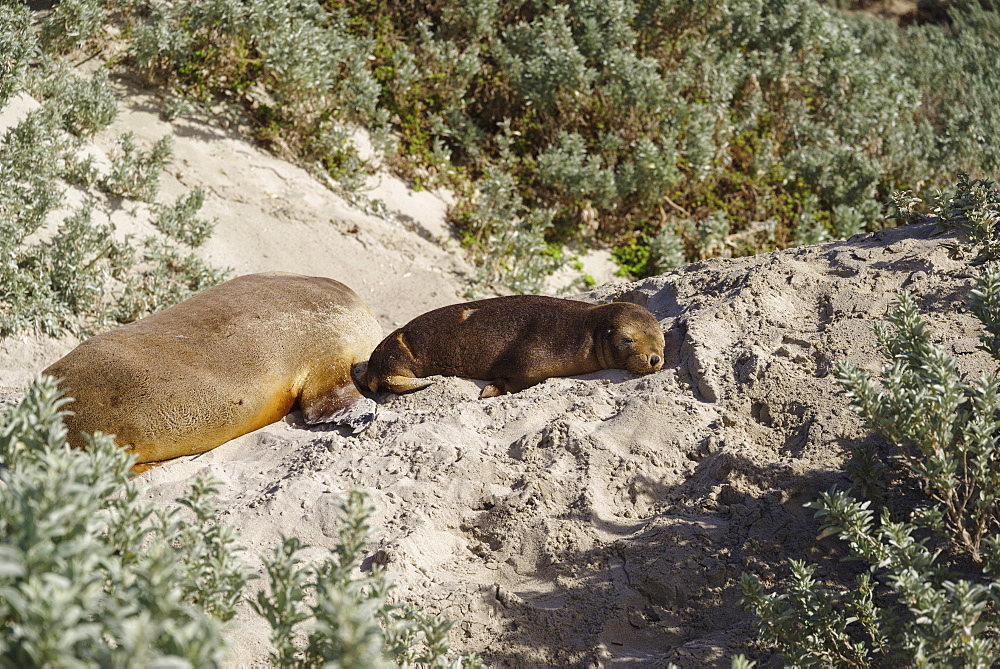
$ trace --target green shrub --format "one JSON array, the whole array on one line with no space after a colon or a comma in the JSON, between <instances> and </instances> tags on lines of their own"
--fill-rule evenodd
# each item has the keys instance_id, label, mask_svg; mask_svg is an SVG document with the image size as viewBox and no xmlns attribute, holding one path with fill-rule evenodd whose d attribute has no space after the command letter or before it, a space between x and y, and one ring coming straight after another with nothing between
<instances>
[{"instance_id":1,"label":"green shrub","mask_svg":"<svg viewBox=\"0 0 1000 669\"><path fill-rule=\"evenodd\" d=\"M524 252L547 254L548 245L574 241L614 247L669 241L672 265L681 249L669 232L683 237L683 260L748 253L848 236L882 226L878 207L903 183L921 183L923 195L961 169L974 175L997 167L996 117L1000 102L996 70L986 65L999 45L997 11L972 0L948 4L949 28L928 24L905 27L862 12L845 13L809 0L778 3L759 2L652 3L639 0L469 3L452 0L426 4L331 0L318 4L299 0L203 1L153 5L147 17L126 2L132 63L152 81L167 83L200 100L237 102L257 137L326 171L340 189L357 190L371 170L348 140L350 123L367 126L384 161L422 187L442 183L460 192L453 219L477 258L493 258L488 280L522 290L538 284L524 279ZM468 213L493 198L498 170L509 175L521 213L498 227ZM547 260L528 271L547 270L560 264Z\"/></svg>"},{"instance_id":2,"label":"green shrub","mask_svg":"<svg viewBox=\"0 0 1000 669\"><path fill-rule=\"evenodd\" d=\"M170 237L193 247L201 245L205 240L211 236L217 221L198 218L197 214L204 202L204 189L196 188L187 194L180 196L173 205L162 205L158 207L157 215L154 221L157 228Z\"/></svg>"},{"instance_id":3,"label":"green shrub","mask_svg":"<svg viewBox=\"0 0 1000 669\"><path fill-rule=\"evenodd\" d=\"M100 313L103 300L100 284L105 273L115 274L129 251L111 238L111 227L91 225L91 207L86 207L69 216L49 241L33 237L63 198L61 178L74 144L58 127L59 117L50 107L44 106L27 115L21 123L7 131L0 144L0 297L0 336L31 329L57 333L71 327L74 312Z\"/></svg>"},{"instance_id":4,"label":"green shrub","mask_svg":"<svg viewBox=\"0 0 1000 669\"><path fill-rule=\"evenodd\" d=\"M255 0L243 3L214 0L201 0L171 5L156 5L148 21L141 21L134 29L131 51L136 67L152 81L173 81L196 99L211 100L216 96L239 100L256 121L258 135L263 139L290 146L304 158L322 162L325 156L315 154L318 132L320 137L339 122L364 120L371 128L385 123L384 113L376 107L380 90L367 65L373 45L365 36L351 36L345 26L347 16L329 12L316 3L299 0ZM256 87L263 85L269 97L262 101Z\"/></svg>"},{"instance_id":5,"label":"green shrub","mask_svg":"<svg viewBox=\"0 0 1000 669\"><path fill-rule=\"evenodd\" d=\"M651 274L660 274L685 264L685 250L682 238L669 226L664 226L649 243L649 251L652 268Z\"/></svg>"},{"instance_id":6,"label":"green shrub","mask_svg":"<svg viewBox=\"0 0 1000 669\"><path fill-rule=\"evenodd\" d=\"M23 247L14 256L18 265L8 278L7 288L17 288L11 293L13 317L21 320L0 324L0 331L7 332L36 329L55 334L73 327L78 316L92 313L102 322L111 299L105 295L107 274L121 276L132 263L133 249L127 244L115 239L113 225L95 225L91 219L93 207L86 205L65 219L48 243Z\"/></svg>"},{"instance_id":7,"label":"green shrub","mask_svg":"<svg viewBox=\"0 0 1000 669\"><path fill-rule=\"evenodd\" d=\"M889 26L857 19L853 23L811 3L753 3L656 6L625 1L599 3L577 0L543 5L518 4L507 10L482 9L500 28L467 30L476 20L451 7L387 16L364 3L342 3L361 17L357 25L379 27L386 52L383 80L391 87L390 74L406 71L407 81L427 81L439 73L453 87L425 102L426 116L403 122L404 146L427 145L438 135L451 149L450 154L478 177L488 177L494 160L514 176L526 206L551 209L561 218L580 210L583 199L598 209L602 236L619 242L635 233L634 222L654 219L668 200L701 221L742 221L727 234L739 234L744 226L771 219L786 230L768 244L787 244L809 197L826 213L817 220L827 235L848 235L874 223L878 208L874 184L883 172L882 147L894 150L890 162L913 148L904 140L918 96L894 69L889 75L871 66L874 58L900 66ZM479 54L474 78L448 77L445 64L430 58L413 61L421 67L398 68L397 44L448 43L452 54ZM547 240L564 240L583 229L577 225L556 225L547 232ZM725 248L706 230L691 248ZM504 158L504 132L520 138L511 145L514 161ZM474 99L456 114L452 99ZM438 99L448 99L449 111L434 107ZM810 241L819 233L801 231L799 237ZM891 139L872 135L887 129L894 133ZM893 98L889 105L877 96L884 91ZM663 221L673 228L683 219ZM406 142L419 134L427 139Z\"/></svg>"},{"instance_id":8,"label":"green shrub","mask_svg":"<svg viewBox=\"0 0 1000 669\"><path fill-rule=\"evenodd\" d=\"M45 106L51 108L59 118L59 125L65 130L78 137L88 137L109 126L114 120L117 114L116 100L110 86L107 71L103 69L88 80L78 76L68 67L62 64L48 63L42 75L36 75L32 92L46 100Z\"/></svg>"},{"instance_id":9,"label":"green shrub","mask_svg":"<svg viewBox=\"0 0 1000 669\"><path fill-rule=\"evenodd\" d=\"M838 377L845 386L847 395L872 428L897 446L902 467L925 483L926 492L937 503L923 520L952 538L977 561L983 560L980 551L984 535L995 533L1000 500L1000 459L996 458L994 441L997 424L993 412L997 402L997 379L987 375L971 381L964 380L953 359L933 344L911 296L903 292L898 308L889 319L895 330L880 324L876 332L890 365L884 370L881 387L856 368L844 364L837 368ZM998 298L1000 275L988 270L974 296ZM997 304L987 305L977 299L974 303L977 313ZM995 321L990 327L1000 327Z\"/></svg>"},{"instance_id":10,"label":"green shrub","mask_svg":"<svg viewBox=\"0 0 1000 669\"><path fill-rule=\"evenodd\" d=\"M37 55L39 48L36 36L31 27L31 13L22 3L0 3L0 51L4 56L0 61L0 107L6 104L10 98L20 89L26 76L31 59Z\"/></svg>"},{"instance_id":11,"label":"green shrub","mask_svg":"<svg viewBox=\"0 0 1000 669\"><path fill-rule=\"evenodd\" d=\"M650 265L650 249L636 240L632 240L629 244L617 247L612 252L612 256L620 267L620 275L627 276L645 277L652 274L652 269Z\"/></svg>"},{"instance_id":12,"label":"green shrub","mask_svg":"<svg viewBox=\"0 0 1000 669\"><path fill-rule=\"evenodd\" d=\"M384 4L350 0L315 3L299 0L203 0L187 3L118 3L105 20L124 21L131 63L151 80L179 87L188 98L239 103L256 136L328 173L340 190L358 190L371 170L349 140L352 123L368 126L382 158L411 178L417 188L444 182L461 196L453 216L476 261L487 260L480 281L528 291L540 285L534 276L561 264L550 248L570 240L613 247L650 246L646 261L629 265L647 273L700 257L741 254L847 236L884 225L877 210L901 183L921 183L920 198L958 168L976 176L995 167L998 96L995 69L983 66L998 46L997 11L969 0L949 4L950 30L931 23L904 28L865 13L843 13L807 0L776 4L753 1L657 4L634 0L489 3ZM118 168L101 181L110 193L148 199L155 166L124 140ZM77 0L63 10L97 16L93 0ZM101 124L70 121L73 132L89 132ZM78 163L75 177L84 181L90 171ZM96 111L98 81L88 103Z\"/></svg>"},{"instance_id":13,"label":"green shrub","mask_svg":"<svg viewBox=\"0 0 1000 669\"><path fill-rule=\"evenodd\" d=\"M504 31L501 50L498 55L501 73L508 77L522 99L525 106L534 106L542 116L561 114L576 115L592 93L592 87L598 75L597 71L588 66L587 57L581 52L569 23L569 7L564 4L557 4L551 13L540 14L529 21L520 21Z\"/></svg>"},{"instance_id":14,"label":"green shrub","mask_svg":"<svg viewBox=\"0 0 1000 669\"><path fill-rule=\"evenodd\" d=\"M104 25L106 14L101 0L61 0L46 17L41 28L41 40L47 50L65 52L82 46L89 42L94 41Z\"/></svg>"},{"instance_id":15,"label":"green shrub","mask_svg":"<svg viewBox=\"0 0 1000 669\"><path fill-rule=\"evenodd\" d=\"M70 141L59 132L56 116L50 108L44 107L30 113L17 125L7 130L0 142L0 246L4 251L2 258L11 259L10 251L38 229L44 222L47 215L61 203L64 194L58 181L70 149Z\"/></svg>"},{"instance_id":16,"label":"green shrub","mask_svg":"<svg viewBox=\"0 0 1000 669\"><path fill-rule=\"evenodd\" d=\"M923 95L920 111L920 139L922 152L936 178L946 178L957 172L966 172L977 176L1000 173L1000 149L996 140L1000 122L1000 90L996 82L997 72L987 64L1000 45L1000 14L994 3L974 0L956 0L948 4L949 30L941 30L929 24L907 31L910 58L903 61L905 74L916 83Z\"/></svg>"},{"instance_id":17,"label":"green shrub","mask_svg":"<svg viewBox=\"0 0 1000 669\"><path fill-rule=\"evenodd\" d=\"M844 491L831 490L813 504L822 523L821 535L836 535L846 544L849 556L869 565L851 588L832 590L813 579L814 567L791 559L792 579L776 593L768 594L756 576L744 574L741 580L745 605L756 613L763 640L778 649L793 665L880 666L886 663L977 666L990 666L1000 658L996 634L1000 627L995 608L1000 581L994 580L1000 566L997 493L1000 470L995 451L1000 428L995 412L999 384L995 372L970 381L964 379L948 356L930 338L911 297L904 293L890 321L896 329L880 328L878 336L888 359L879 386L858 369L841 363L836 372L853 404L868 423L898 449L897 463L918 482L929 498L907 521L894 521L888 506L875 513L870 501L858 501ZM977 310L991 334L1000 330L1000 272L990 269L977 284ZM960 550L982 565L982 571L967 570L951 556ZM872 487L872 481L861 479L861 487Z\"/></svg>"},{"instance_id":18,"label":"green shrub","mask_svg":"<svg viewBox=\"0 0 1000 669\"><path fill-rule=\"evenodd\" d=\"M371 512L363 493L353 490L340 506L343 516L337 547L330 558L317 565L297 566L296 554L305 547L296 538L287 538L275 550L273 557L265 560L269 591L261 591L253 603L255 609L273 627L271 640L276 650L271 656L272 664L282 667L320 667L332 663L346 667L424 666L437 667L482 667L476 656L449 658L447 634L452 624L440 617L425 616L408 606L389 603L387 596L391 586L385 574L377 567L368 575L358 577L361 551L369 537L368 518Z\"/></svg>"},{"instance_id":19,"label":"green shrub","mask_svg":"<svg viewBox=\"0 0 1000 669\"><path fill-rule=\"evenodd\" d=\"M100 180L99 184L102 189L113 195L152 202L158 190L160 173L171 157L171 137L167 135L156 141L149 152L144 152L135 144L133 132L127 132L117 139L119 154L113 157L112 170Z\"/></svg>"},{"instance_id":20,"label":"green shrub","mask_svg":"<svg viewBox=\"0 0 1000 669\"><path fill-rule=\"evenodd\" d=\"M468 245L472 249L477 266L477 286L484 287L501 283L520 293L537 292L543 280L558 263L549 251L544 234L552 225L553 212L549 210L527 209L517 192L515 181L510 175L498 168L487 172L480 182L480 192L471 208L463 216Z\"/></svg>"},{"instance_id":21,"label":"green shrub","mask_svg":"<svg viewBox=\"0 0 1000 669\"><path fill-rule=\"evenodd\" d=\"M1000 196L993 181L987 180L970 180L968 175L961 174L953 194L936 196L932 212L942 228L956 230L963 234L975 255L974 262L981 262L1000 258ZM953 254L962 254L963 245L952 242L945 244Z\"/></svg>"},{"instance_id":22,"label":"green shrub","mask_svg":"<svg viewBox=\"0 0 1000 669\"><path fill-rule=\"evenodd\" d=\"M936 233L951 231L958 234L958 240L942 243L953 257L960 258L971 254L974 265L1000 258L1000 195L994 181L986 179L971 179L968 174L961 173L958 177L953 191L938 192L932 199L929 214L924 214L920 210L924 200L907 190L892 193L886 205L889 210L887 218L904 222L931 220L937 224Z\"/></svg>"},{"instance_id":23,"label":"green shrub","mask_svg":"<svg viewBox=\"0 0 1000 669\"><path fill-rule=\"evenodd\" d=\"M859 445L849 466L858 499L844 491L832 490L810 505L822 524L821 536L836 535L845 543L849 556L866 566L853 585L823 583L814 577L815 567L791 559L791 581L770 594L755 575L742 575L743 604L756 613L762 638L797 666L874 666L913 664L920 666L991 666L1000 660L998 601L1000 591L1000 463L998 456L1000 381L996 368L970 380L932 338L918 312L915 299L905 291L887 324L879 324L875 330L886 359L879 382L853 365L839 362L834 371L848 398L870 427L893 446L896 475L918 487L918 504L905 521L888 504L884 480L889 473L870 443ZM990 182L970 182L963 174L953 196L939 198L935 210L943 222L968 230L981 248L990 249L997 231L981 221L994 219L1000 205ZM981 347L1000 363L1000 269L989 267L976 280L971 307L985 328ZM902 216L914 215L913 198L901 192L892 200Z\"/></svg>"},{"instance_id":24,"label":"green shrub","mask_svg":"<svg viewBox=\"0 0 1000 669\"><path fill-rule=\"evenodd\" d=\"M759 579L749 574L742 574L740 583L743 594L742 603L756 614L762 642L779 649L784 660L792 666L869 666L872 654L868 646L873 644L883 651L886 641L877 625L882 622L875 616L872 601L874 585L868 574L862 574L854 589L833 593L814 578L815 567L790 558L791 579L780 594L767 594ZM854 630L859 628L869 635L864 641L859 641Z\"/></svg>"},{"instance_id":25,"label":"green shrub","mask_svg":"<svg viewBox=\"0 0 1000 669\"><path fill-rule=\"evenodd\" d=\"M178 508L167 510L143 501L141 491L127 474L134 460L107 435L88 437L85 452L68 448L61 407L67 400L61 398L54 379L42 377L31 384L21 404L0 414L0 577L0 666L150 666L219 667L227 652L220 624L233 618L250 576L246 566L238 559L237 532L218 522L210 497L217 491L212 481L197 475ZM360 551L368 541L368 507L363 493L351 492L343 503L344 522L333 557L317 565L296 566L295 554L303 547L297 539L286 539L265 562L270 593L260 592L251 604L274 627L275 667L319 667L332 663L344 667L398 666L481 667L476 657L451 657L448 647L449 622L388 601L389 583L382 571L358 576Z\"/></svg>"},{"instance_id":26,"label":"green shrub","mask_svg":"<svg viewBox=\"0 0 1000 669\"><path fill-rule=\"evenodd\" d=\"M129 322L176 303L225 279L225 272L210 268L194 255L185 255L156 239L147 239L140 248L117 238L112 225L92 223L92 206L87 205L66 218L51 238L31 243L11 244L12 238L0 236L0 243L5 242L12 254L0 266L0 336L36 330L55 336L67 332L85 332L117 322Z\"/></svg>"},{"instance_id":27,"label":"green shrub","mask_svg":"<svg viewBox=\"0 0 1000 669\"><path fill-rule=\"evenodd\" d=\"M83 663L99 666L220 666L225 651L220 622L232 616L232 589L241 590L247 576L234 558L233 535L216 527L204 497L212 491L209 483L198 479L186 504L195 517L193 522L180 514L159 512L141 499L139 490L127 478L127 470L134 460L105 435L89 439L87 453L69 449L59 407L64 403L51 379L41 379L28 388L24 401L4 414L0 426L0 480L4 493L0 498L0 664L7 666L74 666ZM223 578L209 580L203 576L207 565Z\"/></svg>"},{"instance_id":28,"label":"green shrub","mask_svg":"<svg viewBox=\"0 0 1000 669\"><path fill-rule=\"evenodd\" d=\"M359 188L368 170L347 140L346 123L367 125L387 162L421 187L438 183L457 188L462 199L453 216L475 259L492 258L488 281L522 290L538 284L524 279L524 267L547 271L559 262L529 262L520 255L572 240L615 246L670 240L672 265L681 249L664 229L684 236L683 259L741 254L847 236L882 226L878 206L902 183L921 182L927 190L960 169L975 173L995 165L998 95L995 69L984 66L997 45L996 12L970 0L951 4L951 30L933 24L906 28L863 13L843 13L809 0L780 3L759 2L651 3L638 0L480 3L453 0L427 5L330 0L319 5L290 0L259 0L243 3L204 1L155 6L148 21L136 14L131 49L136 66L155 80L173 82L194 98L236 100L250 116L258 136L326 170L343 189ZM498 226L469 213L495 197L498 170L509 175L521 214ZM600 223L596 236L584 217ZM527 232L524 220L539 219Z\"/></svg>"},{"instance_id":29,"label":"green shrub","mask_svg":"<svg viewBox=\"0 0 1000 669\"><path fill-rule=\"evenodd\" d=\"M87 187L98 181L116 193L154 198L161 168L170 147L162 140L147 154L136 149L129 135L124 137L125 155L102 179L89 161L78 158L80 140L64 132L64 128L83 135L93 133L113 119L114 101L108 90L106 77L99 76L86 83L57 66L35 83L53 95L4 134L0 144L0 336L35 330L55 335L67 332L82 332L114 322L130 321L174 303L224 279L224 272L208 268L200 261L156 240L146 240L139 249L116 233L112 223L95 223L94 218L108 216L94 206L95 197L48 228L44 227L62 202L66 181ZM162 207L160 221L169 232L189 243L201 243L215 224L193 217L201 196L194 192L171 207Z\"/></svg>"}]
</instances>

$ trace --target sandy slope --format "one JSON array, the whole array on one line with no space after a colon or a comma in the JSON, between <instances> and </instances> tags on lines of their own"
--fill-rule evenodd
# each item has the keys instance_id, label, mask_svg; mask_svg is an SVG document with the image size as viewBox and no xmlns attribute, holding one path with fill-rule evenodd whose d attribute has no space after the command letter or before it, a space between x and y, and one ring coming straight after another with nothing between
<instances>
[{"instance_id":1,"label":"sandy slope","mask_svg":"<svg viewBox=\"0 0 1000 669\"><path fill-rule=\"evenodd\" d=\"M369 304L385 328L390 329L427 310L457 301L474 270L461 256L446 249L446 203L431 192L409 192L399 180L380 174L365 196L386 203L387 217L371 216L350 205L302 169L269 155L239 136L199 120L184 117L170 124L160 119L161 100L121 82L117 86L122 100L116 122L87 145L98 167L106 170L116 149L115 138L126 131L134 132L140 147L146 149L165 135L172 135L173 160L162 176L158 201L168 203L200 186L207 194L200 216L218 219L215 234L196 252L215 267L230 268L233 276L260 271L280 270L331 277L349 284ZM77 342L21 338L0 340L0 387L21 386L48 361L70 349ZM149 222L149 206L129 201L126 208L97 206L94 223L114 222L121 236L143 237L157 232ZM0 132L11 126L38 104L24 94L0 110ZM84 194L69 187L61 216L84 201Z\"/></svg>"},{"instance_id":2,"label":"sandy slope","mask_svg":"<svg viewBox=\"0 0 1000 669\"><path fill-rule=\"evenodd\" d=\"M834 361L846 358L874 371L881 364L871 329L903 286L915 292L936 336L967 370L986 368L986 357L974 350L979 329L962 305L971 282L966 265L949 259L921 225L824 245L736 260L704 261L640 283L600 287L588 300L626 299L647 305L668 333L664 371L641 379L616 370L577 379L554 379L515 395L478 401L480 383L449 378L408 396L382 395L378 422L358 438L304 428L296 415L197 457L181 460L142 474L148 497L166 505L183 492L187 480L203 469L221 481L222 521L240 529L250 564L276 544L280 533L297 534L319 558L334 544L337 524L334 502L349 488L365 489L376 509L371 559L385 563L404 599L454 618L453 646L482 653L490 666L593 666L640 663L700 666L745 650L766 661L768 653L752 646L753 622L736 604L738 574L751 568L769 579L787 573L784 555L820 561L822 576L840 568L834 541L815 541L816 525L803 504L834 484L846 485L841 471L848 442L864 433L829 375ZM129 128L148 141L173 131L175 161L163 185L163 200L200 185L209 192L205 212L220 221L203 254L240 274L275 268L334 277L354 287L373 308L386 330L430 308L458 300L469 265L429 237L442 233L442 203L428 193L410 194L388 180L398 218L387 221L355 210L300 169L267 155L239 138L193 120L167 124L157 118L155 98L133 95L114 129L94 142L97 153L110 151L114 133ZM0 386L17 386L71 347L74 342L21 338L0 342ZM268 650L265 625L244 608L229 633L234 645L233 667L261 666Z\"/></svg>"},{"instance_id":3,"label":"sandy slope","mask_svg":"<svg viewBox=\"0 0 1000 669\"><path fill-rule=\"evenodd\" d=\"M970 283L963 268L926 238L928 226L886 231L845 242L733 261L709 261L636 284L595 291L593 299L625 298L647 304L668 333L667 368L639 379L622 372L599 373L585 379L555 379L512 396L480 401L476 382L448 378L409 396L382 395L380 420L359 438L302 429L291 419L229 443L197 459L171 464L145 474L151 498L166 502L180 493L185 480L202 469L221 479L225 521L239 528L252 554L267 550L282 532L295 532L321 555L335 537L334 501L351 486L368 491L377 510L372 557L386 563L405 599L457 619L454 643L481 652L492 666L590 665L601 662L673 661L696 667L747 648L753 633L750 619L735 604L739 572L751 568L768 578L785 573L784 555L820 560L824 574L837 567L834 542L815 542L816 526L803 504L833 485L847 484L841 471L848 441L863 434L829 374L833 361L846 358L874 370L881 364L871 329L903 285L918 293L936 335L967 369L986 366L984 355L974 351L977 328L960 306ZM239 662L251 667L263 651L263 627L247 618L232 630Z\"/></svg>"}]
</instances>

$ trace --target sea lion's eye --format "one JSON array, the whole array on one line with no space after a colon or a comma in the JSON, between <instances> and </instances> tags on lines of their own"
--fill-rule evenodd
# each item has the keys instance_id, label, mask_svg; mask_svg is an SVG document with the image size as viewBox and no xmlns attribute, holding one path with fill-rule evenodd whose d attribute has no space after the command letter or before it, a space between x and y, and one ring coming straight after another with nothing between
<instances>
[{"instance_id":1,"label":"sea lion's eye","mask_svg":"<svg viewBox=\"0 0 1000 669\"><path fill-rule=\"evenodd\" d=\"M634 343L634 339L628 336L623 336L620 342L624 345L629 345Z\"/></svg>"}]
</instances>

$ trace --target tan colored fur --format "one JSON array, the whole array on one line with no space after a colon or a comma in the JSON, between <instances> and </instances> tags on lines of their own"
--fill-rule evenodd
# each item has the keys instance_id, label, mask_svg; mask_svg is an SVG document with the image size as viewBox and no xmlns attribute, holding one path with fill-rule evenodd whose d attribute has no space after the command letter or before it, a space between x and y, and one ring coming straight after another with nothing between
<instances>
[{"instance_id":1,"label":"tan colored fur","mask_svg":"<svg viewBox=\"0 0 1000 669\"><path fill-rule=\"evenodd\" d=\"M397 331L396 340L398 345L402 351L412 359L413 358L413 354L405 340L404 333Z\"/></svg>"},{"instance_id":2,"label":"tan colored fur","mask_svg":"<svg viewBox=\"0 0 1000 669\"><path fill-rule=\"evenodd\" d=\"M381 329L368 307L348 287L329 279L277 272L239 277L215 287L159 313L89 339L43 372L61 379L60 387L75 400L66 407L75 413L67 421L72 445L83 446L82 433L115 433L117 443L137 454L139 464L202 452L286 416L297 400L321 420L334 407L341 407L362 399L351 379L351 366L366 359L381 337Z\"/></svg>"}]
</instances>

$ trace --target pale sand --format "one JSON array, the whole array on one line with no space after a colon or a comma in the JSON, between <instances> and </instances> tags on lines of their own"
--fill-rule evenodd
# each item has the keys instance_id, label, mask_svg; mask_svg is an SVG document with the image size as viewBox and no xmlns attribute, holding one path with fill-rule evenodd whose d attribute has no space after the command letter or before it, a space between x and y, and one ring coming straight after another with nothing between
<instances>
[{"instance_id":1,"label":"pale sand","mask_svg":"<svg viewBox=\"0 0 1000 669\"><path fill-rule=\"evenodd\" d=\"M256 569L284 532L311 545L304 557L322 558L335 543L337 520L334 503L351 487L365 490L375 508L370 554L386 560L401 599L454 619L453 647L481 653L489 666L713 665L728 666L728 655L748 651L765 661L769 653L748 643L755 636L751 618L737 606L739 574L750 568L770 579L788 574L786 555L820 562L823 578L843 568L835 539L816 541L817 524L804 504L832 486L849 484L842 470L849 441L865 434L832 379L831 365L844 357L874 371L883 363L870 325L883 317L902 286L916 292L935 336L967 371L993 368L985 354L976 351L977 322L961 305L971 284L966 264L950 260L924 225L746 259L705 261L638 283L605 285L586 299L629 299L648 306L667 332L666 366L657 374L640 378L618 371L550 381L512 396L478 401L479 382L448 378L407 396L379 395L380 419L358 438L303 427L296 414L203 455L163 465L140 476L151 500L170 505L193 475L205 470L220 481L221 521L240 530L248 562ZM203 214L220 219L214 236L199 254L237 274L281 269L333 277L353 287L370 305L387 332L427 309L458 301L473 270L448 239L444 201L430 192L414 193L384 174L372 197L384 195L396 218L386 220L357 211L301 169L259 150L240 137L196 121L162 122L153 96L129 94L114 127L94 140L93 151L105 160L115 134L131 128L146 145L166 133L174 133L174 160L162 182L162 202L201 185L208 192ZM10 394L77 342L22 336L0 342L0 388ZM263 667L268 648L266 625L245 607L229 629L235 667ZM134 225L121 215L122 233L149 234L153 228Z\"/></svg>"}]
</instances>

